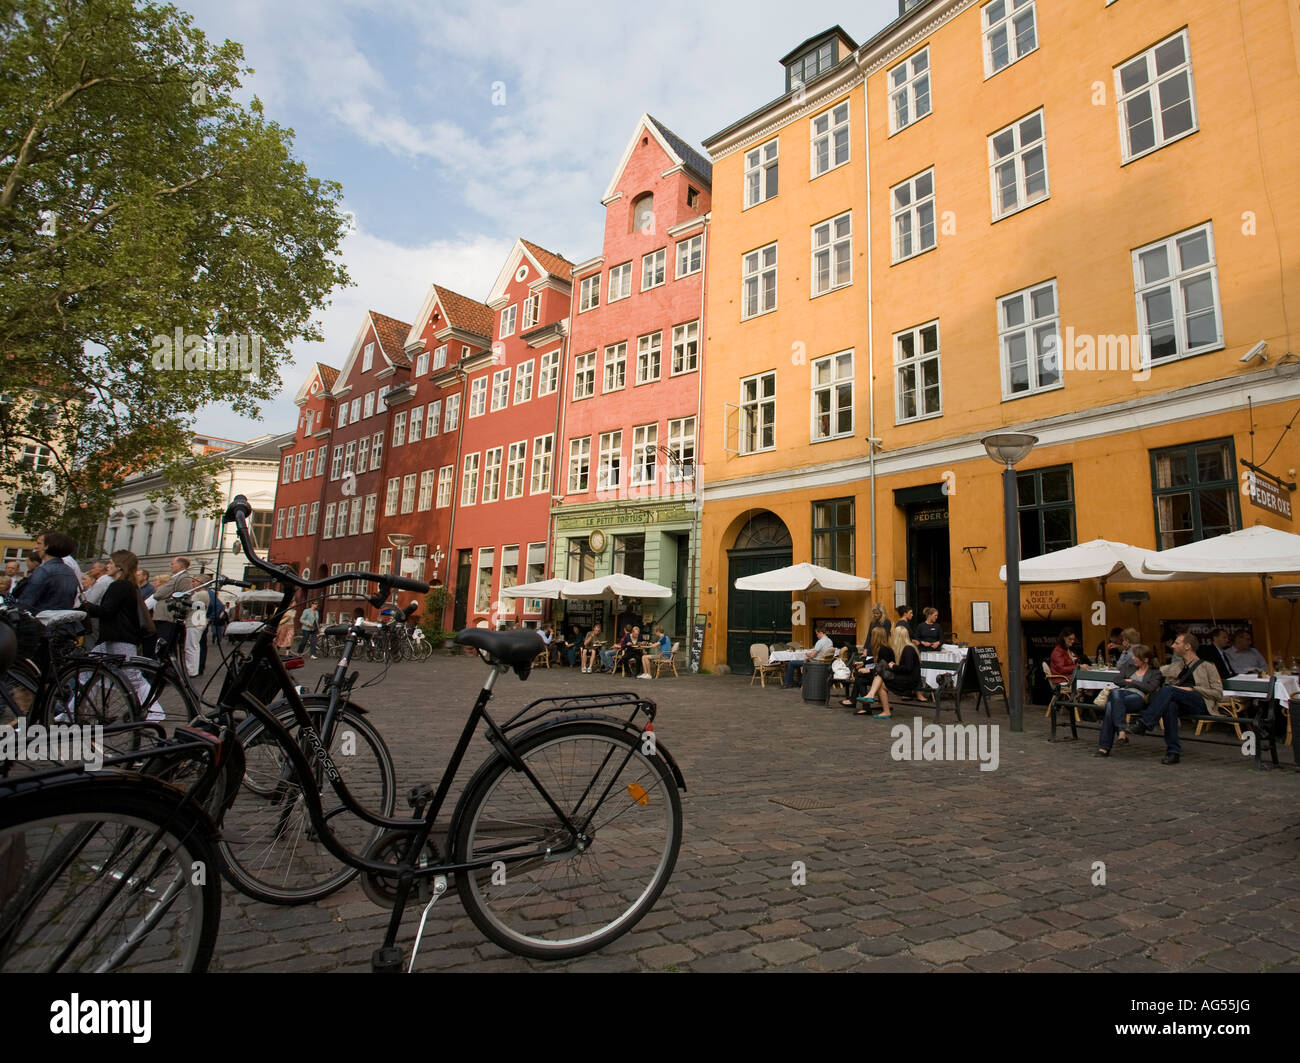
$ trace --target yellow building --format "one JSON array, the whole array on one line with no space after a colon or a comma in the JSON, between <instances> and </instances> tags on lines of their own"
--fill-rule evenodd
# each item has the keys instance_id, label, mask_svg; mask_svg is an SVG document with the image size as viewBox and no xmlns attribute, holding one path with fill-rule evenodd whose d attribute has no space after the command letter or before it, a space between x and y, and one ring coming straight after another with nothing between
<instances>
[{"instance_id":1,"label":"yellow building","mask_svg":"<svg viewBox=\"0 0 1300 1063\"><path fill-rule=\"evenodd\" d=\"M709 615L703 662L748 669L748 643L808 639L787 602L734 592L737 575L807 559L872 577L873 595L809 596L805 617L855 617L860 642L870 602L937 606L944 629L1007 654L1001 474L979 441L993 431L1031 432L1040 442L1017 469L1023 558L1099 537L1160 549L1261 522L1293 531L1292 521L1242 494L1245 460L1290 483L1300 462L1299 430L1285 431L1300 405L1300 349L1292 318L1300 323L1300 75L1300 13L1286 0L1153 4L1122 0L903 0L901 17L860 47L836 27L786 56L786 94L704 142L715 163L704 412L702 610ZM1132 624L1134 608L1093 584L1024 587L1021 610L1032 645L1071 625L1091 652L1108 626ZM1149 642L1174 621L1264 622L1257 580L1154 586L1140 621ZM1285 635L1285 604L1274 603L1273 627Z\"/></svg>"}]
</instances>

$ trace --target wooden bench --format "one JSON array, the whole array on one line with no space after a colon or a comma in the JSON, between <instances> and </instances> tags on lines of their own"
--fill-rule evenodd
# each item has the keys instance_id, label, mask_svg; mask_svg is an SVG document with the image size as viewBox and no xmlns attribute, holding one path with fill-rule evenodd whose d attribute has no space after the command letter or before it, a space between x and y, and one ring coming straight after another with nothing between
<instances>
[{"instance_id":1,"label":"wooden bench","mask_svg":"<svg viewBox=\"0 0 1300 1063\"><path fill-rule=\"evenodd\" d=\"M1261 758L1266 746L1273 766L1279 764L1276 742L1273 732L1273 700L1268 697L1251 698L1257 705L1254 716L1238 715L1242 710L1180 714L1180 741L1202 742L1239 748L1241 740L1218 732L1201 737L1202 724L1227 724L1239 732L1242 726L1254 734L1254 763L1261 771L1267 767ZM1100 730L1104 707L1094 704L1099 691L1094 689L1079 691L1076 684L1080 681L1113 681L1117 675L1115 671L1080 668L1076 670L1068 690L1063 690L1053 697L1048 708L1051 724L1049 741L1077 740L1079 727ZM1269 692L1271 679L1233 680L1225 684L1225 699L1232 699L1234 694ZM1063 712L1070 729L1069 738L1057 737L1058 714ZM1143 736L1127 732L1132 737L1163 737L1163 727L1159 722ZM1086 721L1078 718L1085 709L1095 718ZM1197 724L1194 733L1184 733L1185 724ZM1126 720L1141 715L1140 711L1126 713Z\"/></svg>"},{"instance_id":2,"label":"wooden bench","mask_svg":"<svg viewBox=\"0 0 1300 1063\"><path fill-rule=\"evenodd\" d=\"M945 673L940 679L938 688L923 687L930 695L929 699L899 696L891 691L888 695L892 714L895 707L912 709L933 708L935 722L939 721L945 699L950 700L958 721L962 723L961 702L968 689L967 680L974 674L969 672L968 665L974 667L973 655L969 653L958 662L922 660L922 669ZM990 715L988 706L983 694L976 684L976 711L983 706L986 716ZM950 682L943 682L948 675L952 677Z\"/></svg>"}]
</instances>

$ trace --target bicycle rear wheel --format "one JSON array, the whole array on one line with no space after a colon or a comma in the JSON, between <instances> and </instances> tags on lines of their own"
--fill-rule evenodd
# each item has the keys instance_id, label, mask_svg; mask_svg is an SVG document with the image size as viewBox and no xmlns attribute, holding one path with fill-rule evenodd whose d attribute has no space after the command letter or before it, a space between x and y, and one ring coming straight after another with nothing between
<instances>
[{"instance_id":1,"label":"bicycle rear wheel","mask_svg":"<svg viewBox=\"0 0 1300 1063\"><path fill-rule=\"evenodd\" d=\"M253 719L239 729L246 760L242 784L222 821L221 853L227 878L239 891L266 903L292 905L318 900L338 890L357 875L357 869L344 864L325 847L312 823L301 783L282 748L260 720ZM355 705L347 704L338 710L328 744L329 754L354 800L379 815L391 816L395 805L396 781L392 759L384 740ZM320 800L330 830L347 849L361 856L382 831L348 812L320 771L310 785ZM289 706L281 701L270 708L312 760ZM305 696L304 703L318 733L329 704L329 695Z\"/></svg>"},{"instance_id":2,"label":"bicycle rear wheel","mask_svg":"<svg viewBox=\"0 0 1300 1063\"><path fill-rule=\"evenodd\" d=\"M516 752L584 836L576 842L531 781L499 757L485 763L468 786L457 813L455 861L500 860L499 865L457 875L457 891L468 914L486 936L508 951L539 958L567 958L599 949L629 930L652 908L670 878L680 846L682 825L681 803L674 777L660 756L642 754L639 735L595 722L580 721L549 727L522 742ZM509 857L536 852L547 854L512 862Z\"/></svg>"},{"instance_id":3,"label":"bicycle rear wheel","mask_svg":"<svg viewBox=\"0 0 1300 1063\"><path fill-rule=\"evenodd\" d=\"M221 895L212 824L175 788L135 776L76 776L68 783L0 789L0 972L186 972L206 970L214 948L220 921Z\"/></svg>"}]
</instances>

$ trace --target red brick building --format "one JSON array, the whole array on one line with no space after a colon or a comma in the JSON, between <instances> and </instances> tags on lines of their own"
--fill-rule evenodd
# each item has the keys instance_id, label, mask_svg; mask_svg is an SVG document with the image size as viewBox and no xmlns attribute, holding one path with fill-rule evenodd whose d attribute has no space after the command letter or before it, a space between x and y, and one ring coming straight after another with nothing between
<instances>
[{"instance_id":1,"label":"red brick building","mask_svg":"<svg viewBox=\"0 0 1300 1063\"><path fill-rule=\"evenodd\" d=\"M269 555L276 562L291 563L296 571L314 574L321 515L321 501L327 472L331 431L335 417L332 391L340 374L336 368L318 362L313 364L294 400L300 411L293 438L281 446L281 467L276 495L275 521Z\"/></svg>"},{"instance_id":2,"label":"red brick building","mask_svg":"<svg viewBox=\"0 0 1300 1063\"><path fill-rule=\"evenodd\" d=\"M700 393L705 338L704 301L711 167L707 160L651 116L643 114L607 188L605 236L601 254L575 267L570 335L571 359L564 386L561 464L555 493L555 575L577 580L618 571L672 588L672 599L650 599L632 606L649 624L662 623L669 635L686 636L693 608L697 527L695 469L700 423ZM566 604L566 620L584 628L602 615L599 602Z\"/></svg>"},{"instance_id":3,"label":"red brick building","mask_svg":"<svg viewBox=\"0 0 1300 1063\"><path fill-rule=\"evenodd\" d=\"M450 554L454 628L511 618L534 623L541 618L543 602L498 598L501 588L546 577L551 498L555 485L560 383L564 375L566 320L569 314L572 264L560 256L521 239L515 245L492 288L486 304L492 312L490 348L462 357L433 381L439 387L450 388L458 381L463 389L463 418Z\"/></svg>"}]
</instances>

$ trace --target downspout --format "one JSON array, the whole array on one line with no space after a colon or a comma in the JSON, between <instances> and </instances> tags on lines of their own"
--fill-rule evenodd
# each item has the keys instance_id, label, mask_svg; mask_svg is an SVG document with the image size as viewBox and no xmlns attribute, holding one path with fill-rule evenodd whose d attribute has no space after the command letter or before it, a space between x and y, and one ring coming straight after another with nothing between
<instances>
[{"instance_id":1,"label":"downspout","mask_svg":"<svg viewBox=\"0 0 1300 1063\"><path fill-rule=\"evenodd\" d=\"M697 402L695 452L695 464L693 481L694 495L688 581L690 608L687 619L686 632L679 633L685 638L692 638L698 607L696 570L699 560L703 497L699 458L702 446L702 409L703 379L707 363L706 355L707 339L706 305L707 275L709 260L708 244L711 216L711 210L704 214L702 250L703 257L700 284L700 365L697 377Z\"/></svg>"},{"instance_id":2,"label":"downspout","mask_svg":"<svg viewBox=\"0 0 1300 1063\"><path fill-rule=\"evenodd\" d=\"M459 505L456 488L459 483L456 473L461 470L461 455L464 427L468 412L467 399L467 389L468 373L461 369L458 362L455 371L462 381L461 399L458 411L456 456L453 468L453 490L451 502L451 518L449 523L448 542L446 560L448 567L448 576L443 585L450 587L453 558L454 526ZM454 598L444 607L443 622L446 618L446 609L454 609Z\"/></svg>"},{"instance_id":3,"label":"downspout","mask_svg":"<svg viewBox=\"0 0 1300 1063\"><path fill-rule=\"evenodd\" d=\"M875 469L876 439L874 384L873 308L872 267L873 256L872 231L871 167L869 151L869 132L864 131L864 160L866 168L867 220L867 331L869 426L868 448L869 454L870 527L870 593L873 601L878 600L878 563L876 473ZM868 104L866 73L864 69L863 74L863 109L865 115ZM862 54L860 50L858 62L862 70Z\"/></svg>"},{"instance_id":4,"label":"downspout","mask_svg":"<svg viewBox=\"0 0 1300 1063\"><path fill-rule=\"evenodd\" d=\"M556 536L558 517L555 495L559 494L558 486L561 474L566 468L561 461L566 408L567 355L571 336L571 324L576 318L575 302L580 288L575 284L572 269L569 280L571 285L570 302L570 313L562 327L563 333L558 370L557 386L555 436L553 459L551 495L548 501L548 515L546 552L547 562L544 572L548 574L544 578L554 576ZM551 607L547 603L546 608L548 616Z\"/></svg>"}]
</instances>

